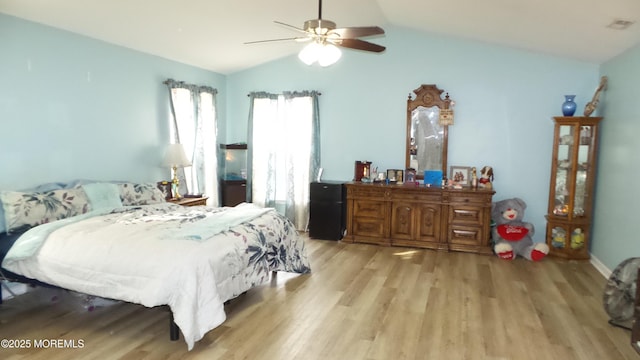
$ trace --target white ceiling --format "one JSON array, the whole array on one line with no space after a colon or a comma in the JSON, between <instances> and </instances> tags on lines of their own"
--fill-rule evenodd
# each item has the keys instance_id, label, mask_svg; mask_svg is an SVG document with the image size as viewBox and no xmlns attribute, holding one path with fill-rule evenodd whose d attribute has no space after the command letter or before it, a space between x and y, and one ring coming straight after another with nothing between
<instances>
[{"instance_id":1,"label":"white ceiling","mask_svg":"<svg viewBox=\"0 0 640 360\"><path fill-rule=\"evenodd\" d=\"M228 74L295 53L303 46L293 41L246 45L248 41L297 36L296 32L272 22L276 20L301 28L306 20L318 18L318 0L18 0L0 0L0 12L81 34L108 42L221 73ZM384 28L387 24L429 32L477 40L592 62L601 63L640 43L640 0L344 0L324 0L322 18L336 22L338 27L379 25ZM616 30L606 27L616 19L635 21L627 30Z\"/></svg>"}]
</instances>

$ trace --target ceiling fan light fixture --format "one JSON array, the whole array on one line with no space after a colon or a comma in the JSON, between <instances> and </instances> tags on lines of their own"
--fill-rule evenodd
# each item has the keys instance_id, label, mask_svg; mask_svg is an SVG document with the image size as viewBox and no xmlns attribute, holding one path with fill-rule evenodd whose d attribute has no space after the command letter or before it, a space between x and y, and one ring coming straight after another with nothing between
<instances>
[{"instance_id":1,"label":"ceiling fan light fixture","mask_svg":"<svg viewBox=\"0 0 640 360\"><path fill-rule=\"evenodd\" d=\"M318 59L318 64L323 67L326 67L334 64L340 59L342 54L340 49L336 46L332 44L325 44L322 48L322 50Z\"/></svg>"},{"instance_id":2,"label":"ceiling fan light fixture","mask_svg":"<svg viewBox=\"0 0 640 360\"><path fill-rule=\"evenodd\" d=\"M322 45L315 41L313 41L305 46L299 53L298 57L301 61L307 65L311 65L318 60L320 56L320 52L322 51Z\"/></svg>"},{"instance_id":3,"label":"ceiling fan light fixture","mask_svg":"<svg viewBox=\"0 0 640 360\"><path fill-rule=\"evenodd\" d=\"M338 47L329 43L322 43L315 41L305 46L299 53L298 58L307 65L311 65L316 62L322 67L326 67L335 64L341 57L342 53Z\"/></svg>"}]
</instances>

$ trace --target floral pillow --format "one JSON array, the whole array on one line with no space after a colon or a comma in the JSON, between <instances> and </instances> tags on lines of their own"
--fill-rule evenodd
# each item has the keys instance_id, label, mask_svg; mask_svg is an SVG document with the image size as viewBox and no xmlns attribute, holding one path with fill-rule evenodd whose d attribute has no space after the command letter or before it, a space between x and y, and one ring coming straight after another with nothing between
<instances>
[{"instance_id":1,"label":"floral pillow","mask_svg":"<svg viewBox=\"0 0 640 360\"><path fill-rule=\"evenodd\" d=\"M157 187L156 183L146 183L142 184L134 183L119 183L118 185L120 189L120 198L123 206L131 206L155 204L165 202L165 195Z\"/></svg>"},{"instance_id":2,"label":"floral pillow","mask_svg":"<svg viewBox=\"0 0 640 360\"><path fill-rule=\"evenodd\" d=\"M63 189L44 192L34 192L30 193L7 191L0 192L0 198L5 214L5 220L7 232L11 232L23 228L27 226L31 227L85 213L90 210L89 201L85 191L79 188L72 189Z\"/></svg>"}]
</instances>

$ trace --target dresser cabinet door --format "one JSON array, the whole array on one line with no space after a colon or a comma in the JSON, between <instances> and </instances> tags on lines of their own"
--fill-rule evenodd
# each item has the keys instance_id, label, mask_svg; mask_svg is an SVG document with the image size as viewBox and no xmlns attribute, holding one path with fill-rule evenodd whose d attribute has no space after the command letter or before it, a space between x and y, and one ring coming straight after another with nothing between
<instances>
[{"instance_id":1,"label":"dresser cabinet door","mask_svg":"<svg viewBox=\"0 0 640 360\"><path fill-rule=\"evenodd\" d=\"M441 206L432 204L416 204L417 211L416 215L417 225L416 240L423 242L439 242L440 235L441 213Z\"/></svg>"},{"instance_id":2,"label":"dresser cabinet door","mask_svg":"<svg viewBox=\"0 0 640 360\"><path fill-rule=\"evenodd\" d=\"M392 202L391 234L392 242L397 242L397 240L413 240L416 226L416 212L414 208L415 204L404 202Z\"/></svg>"},{"instance_id":3,"label":"dresser cabinet door","mask_svg":"<svg viewBox=\"0 0 640 360\"><path fill-rule=\"evenodd\" d=\"M438 243L440 235L440 205L434 204L415 203L398 201L393 201L392 206L391 231L391 239L392 245L402 245L434 248L433 243Z\"/></svg>"}]
</instances>

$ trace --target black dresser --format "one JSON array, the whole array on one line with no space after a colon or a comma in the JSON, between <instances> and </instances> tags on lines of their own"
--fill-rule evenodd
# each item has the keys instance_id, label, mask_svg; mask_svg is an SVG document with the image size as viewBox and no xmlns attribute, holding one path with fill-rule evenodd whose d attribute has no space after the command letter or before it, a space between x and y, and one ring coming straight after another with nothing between
<instances>
[{"instance_id":1,"label":"black dresser","mask_svg":"<svg viewBox=\"0 0 640 360\"><path fill-rule=\"evenodd\" d=\"M328 240L338 240L342 239L346 226L346 192L343 186L344 182L334 181L323 181L321 182L312 182L310 185L310 206L309 229L309 236L312 238Z\"/></svg>"}]
</instances>

